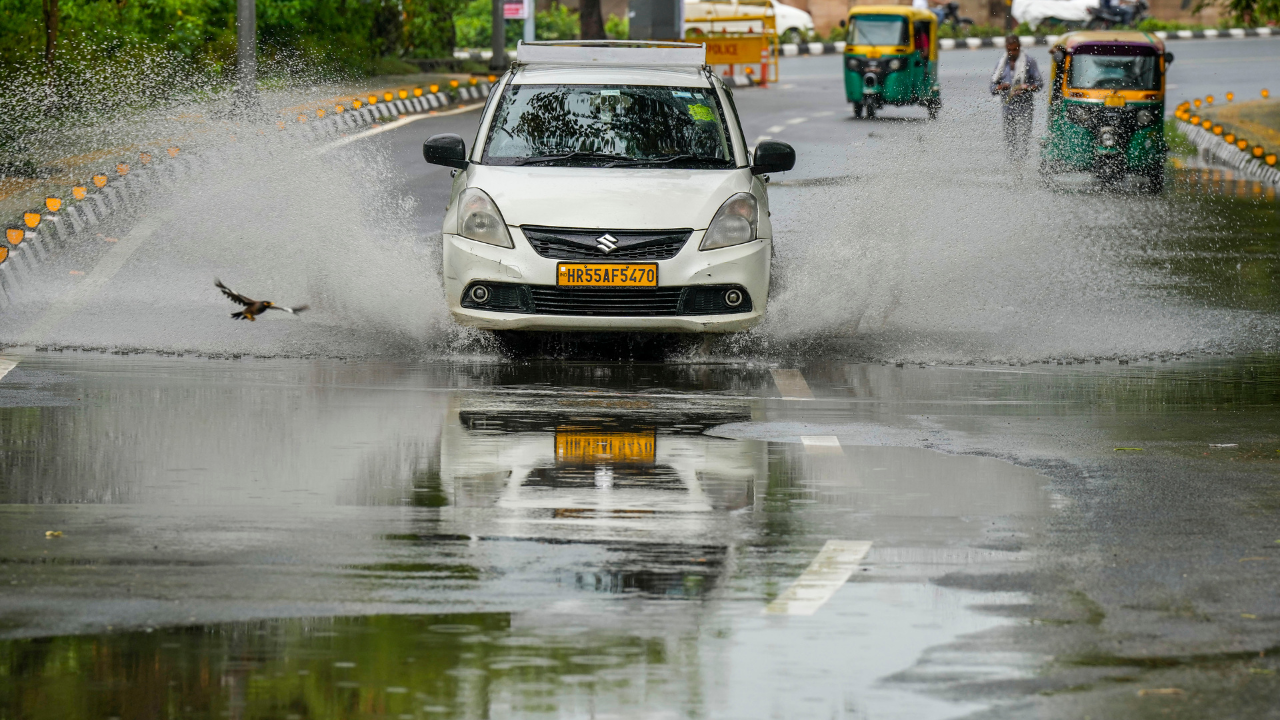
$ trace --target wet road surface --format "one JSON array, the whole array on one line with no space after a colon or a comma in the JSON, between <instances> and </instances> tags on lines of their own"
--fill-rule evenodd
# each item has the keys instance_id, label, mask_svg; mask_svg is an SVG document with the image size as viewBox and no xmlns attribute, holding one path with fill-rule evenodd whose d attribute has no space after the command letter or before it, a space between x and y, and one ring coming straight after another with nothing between
<instances>
[{"instance_id":1,"label":"wet road surface","mask_svg":"<svg viewBox=\"0 0 1280 720\"><path fill-rule=\"evenodd\" d=\"M767 327L700 353L637 360L502 358L480 336L451 329L434 294L433 244L447 192L448 172L420 162L420 140L432 132L474 133L475 113L425 120L320 154L266 152L256 165L231 154L192 190L175 189L109 244L66 261L0 322L5 351L0 374L0 717L1169 717L1272 717L1277 685L1280 440L1275 208L1219 198L1108 196L1044 192L999 159L993 106L981 93L994 53L944 54L944 118L934 126L892 109L876 122L850 120L832 56L786 61L779 89L737 93L749 137L768 135L797 145L798 170L773 179L780 280ZM1208 87L1280 49L1276 41L1221 41L1176 46L1185 87ZM248 324L227 322L212 275L241 290L268 285L287 302L311 301L314 314ZM86 267L95 291L79 291L67 268Z\"/></svg>"},{"instance_id":2,"label":"wet road surface","mask_svg":"<svg viewBox=\"0 0 1280 720\"><path fill-rule=\"evenodd\" d=\"M1246 359L1116 366L898 367L825 361L792 370L754 365L475 362L422 365L256 360L222 361L37 353L18 364L0 385L1 469L0 653L11 675L0 701L14 717L141 717L162 697L184 716L564 716L624 714L726 717L953 717L977 711L1071 716L1094 705L1108 712L1178 672L1181 698L1229 692L1254 717L1271 706L1277 645L1275 485L1280 464L1277 367L1274 360ZM49 705L37 699L60 692L75 702ZM813 399L788 398L800 382Z\"/></svg>"}]
</instances>

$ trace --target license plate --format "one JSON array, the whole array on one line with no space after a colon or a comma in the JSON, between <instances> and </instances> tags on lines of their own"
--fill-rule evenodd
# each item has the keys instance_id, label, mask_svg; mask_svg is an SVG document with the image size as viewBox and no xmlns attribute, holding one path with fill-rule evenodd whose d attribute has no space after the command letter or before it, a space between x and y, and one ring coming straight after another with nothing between
<instances>
[{"instance_id":1,"label":"license plate","mask_svg":"<svg viewBox=\"0 0 1280 720\"><path fill-rule=\"evenodd\" d=\"M603 287L657 287L657 264L624 264L560 263L558 266L557 281L558 286Z\"/></svg>"},{"instance_id":2,"label":"license plate","mask_svg":"<svg viewBox=\"0 0 1280 720\"><path fill-rule=\"evenodd\" d=\"M1125 107L1127 103L1125 98L1123 96L1115 95L1109 95L1104 100L1104 105L1108 107Z\"/></svg>"},{"instance_id":3,"label":"license plate","mask_svg":"<svg viewBox=\"0 0 1280 720\"><path fill-rule=\"evenodd\" d=\"M613 433L587 432L557 429L555 437L557 462L573 464L592 464L604 462L617 463L654 463L656 433Z\"/></svg>"}]
</instances>

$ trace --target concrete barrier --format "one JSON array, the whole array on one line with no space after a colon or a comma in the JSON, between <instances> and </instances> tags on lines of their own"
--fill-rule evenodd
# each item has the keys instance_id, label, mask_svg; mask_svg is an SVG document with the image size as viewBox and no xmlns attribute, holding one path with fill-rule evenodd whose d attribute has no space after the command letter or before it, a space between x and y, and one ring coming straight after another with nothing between
<instances>
[{"instance_id":1,"label":"concrete barrier","mask_svg":"<svg viewBox=\"0 0 1280 720\"><path fill-rule=\"evenodd\" d=\"M1211 29L1204 30L1158 31L1152 34L1164 40L1207 39L1229 38L1236 39L1280 36L1280 28L1234 28L1222 31ZM780 45L781 56L788 57L807 55L840 54L844 52L845 42L832 43L784 43ZM968 38L955 39L945 38L939 40L939 46L942 50L998 48L1004 48L1004 36L998 37ZM1024 46L1046 46L1054 44L1060 35L1045 35L1041 36L1019 36Z\"/></svg>"},{"instance_id":2,"label":"concrete barrier","mask_svg":"<svg viewBox=\"0 0 1280 720\"><path fill-rule=\"evenodd\" d=\"M33 273L37 264L47 261L56 251L70 249L78 236L108 218L138 205L152 188L180 181L198 168L200 160L171 147L168 152L140 153L138 169L120 164L113 180L108 172L95 174L104 184L86 183L84 196L73 202L65 202L58 211L32 211L24 214L24 219L38 217L35 226L15 227L23 230L23 237L15 244L6 236L0 244L0 308L13 303L16 291L34 282ZM444 90L425 92L420 88L405 91L406 97L354 107L354 101L343 105L343 111L322 109L296 115L290 110L290 119L274 121L278 131L305 133L316 139L329 138L370 125L387 114L404 115L436 112L453 104L484 99L491 93L493 85L487 81L453 88L453 96Z\"/></svg>"}]
</instances>

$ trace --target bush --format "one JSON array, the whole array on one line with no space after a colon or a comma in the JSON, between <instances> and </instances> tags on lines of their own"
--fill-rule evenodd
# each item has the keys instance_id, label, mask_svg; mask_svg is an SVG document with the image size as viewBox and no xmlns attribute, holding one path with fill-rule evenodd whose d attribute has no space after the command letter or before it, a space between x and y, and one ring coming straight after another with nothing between
<instances>
[{"instance_id":1,"label":"bush","mask_svg":"<svg viewBox=\"0 0 1280 720\"><path fill-rule=\"evenodd\" d=\"M605 29L606 35L609 39L620 40L624 40L629 38L629 18L619 18L611 13L605 23Z\"/></svg>"},{"instance_id":2,"label":"bush","mask_svg":"<svg viewBox=\"0 0 1280 720\"><path fill-rule=\"evenodd\" d=\"M949 24L944 25L939 25L939 38L946 38L957 39L969 37L981 38L986 37L999 37L1005 34L1003 27L992 25L973 25L966 30L954 28ZM1032 34L1029 32L1021 34Z\"/></svg>"},{"instance_id":3,"label":"bush","mask_svg":"<svg viewBox=\"0 0 1280 720\"><path fill-rule=\"evenodd\" d=\"M470 0L453 19L457 29L456 47L479 49L491 47L492 27L491 5L490 0ZM537 40L564 40L577 38L580 26L578 14L557 3L552 5L549 10L537 13L535 24L535 36ZM523 21L511 21L506 23L506 47L514 48L523 35ZM625 34L626 21L619 21ZM611 21L617 19L610 15Z\"/></svg>"},{"instance_id":4,"label":"bush","mask_svg":"<svg viewBox=\"0 0 1280 720\"><path fill-rule=\"evenodd\" d=\"M393 57L385 57L379 59L374 63L373 72L374 75L398 75L415 74L420 72L418 66L409 63L399 58Z\"/></svg>"},{"instance_id":5,"label":"bush","mask_svg":"<svg viewBox=\"0 0 1280 720\"><path fill-rule=\"evenodd\" d=\"M1165 121L1164 135L1171 155L1189 157L1198 154L1198 148L1179 130L1176 119L1170 118Z\"/></svg>"},{"instance_id":6,"label":"bush","mask_svg":"<svg viewBox=\"0 0 1280 720\"><path fill-rule=\"evenodd\" d=\"M537 13L535 27L535 32L537 40L567 40L577 38L580 34L580 23L578 14L557 3L553 3L547 11Z\"/></svg>"}]
</instances>

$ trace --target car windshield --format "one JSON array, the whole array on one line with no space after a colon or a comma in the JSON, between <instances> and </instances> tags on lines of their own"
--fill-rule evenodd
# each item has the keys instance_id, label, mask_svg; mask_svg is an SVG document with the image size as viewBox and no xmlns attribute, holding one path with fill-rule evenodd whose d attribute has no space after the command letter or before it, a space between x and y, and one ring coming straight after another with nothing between
<instances>
[{"instance_id":1,"label":"car windshield","mask_svg":"<svg viewBox=\"0 0 1280 720\"><path fill-rule=\"evenodd\" d=\"M486 164L607 167L732 168L733 156L722 109L713 88L652 86L568 85L525 84L508 86L495 113L483 156Z\"/></svg>"},{"instance_id":2,"label":"car windshield","mask_svg":"<svg viewBox=\"0 0 1280 720\"><path fill-rule=\"evenodd\" d=\"M847 42L854 45L909 45L907 23L903 17L887 15L860 15L850 18Z\"/></svg>"},{"instance_id":3,"label":"car windshield","mask_svg":"<svg viewBox=\"0 0 1280 720\"><path fill-rule=\"evenodd\" d=\"M1071 88L1087 89L1157 90L1156 55L1136 56L1076 55L1072 57L1069 82Z\"/></svg>"}]
</instances>

